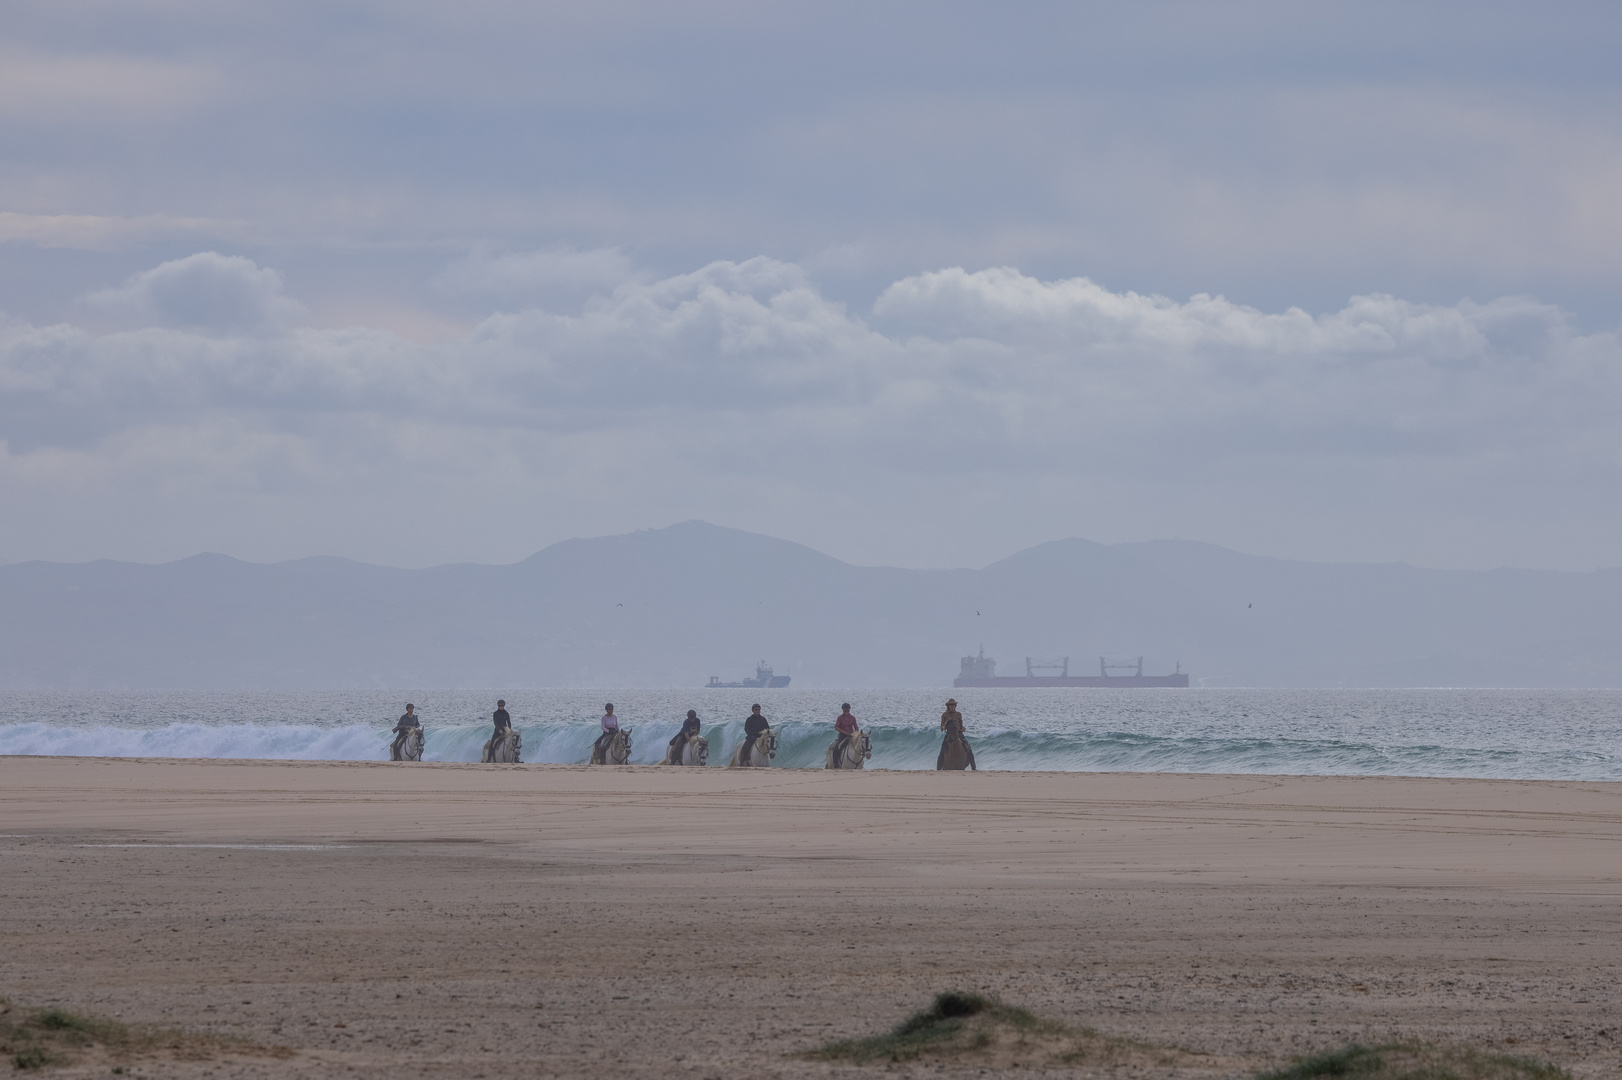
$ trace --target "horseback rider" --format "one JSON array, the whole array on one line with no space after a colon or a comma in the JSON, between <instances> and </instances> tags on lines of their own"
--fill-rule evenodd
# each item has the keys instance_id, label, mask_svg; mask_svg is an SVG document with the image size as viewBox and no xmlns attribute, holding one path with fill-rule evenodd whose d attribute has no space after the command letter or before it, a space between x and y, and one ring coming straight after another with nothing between
<instances>
[{"instance_id":1,"label":"horseback rider","mask_svg":"<svg viewBox=\"0 0 1622 1080\"><path fill-rule=\"evenodd\" d=\"M847 702L841 705L842 711L835 724L837 736L834 748L833 760L837 766L845 749L859 729L856 719L851 712L851 705Z\"/></svg>"},{"instance_id":2,"label":"horseback rider","mask_svg":"<svg viewBox=\"0 0 1622 1080\"><path fill-rule=\"evenodd\" d=\"M739 763L746 765L752 764L752 757L753 749L760 735L769 728L769 724L762 714L762 706L758 703L753 705L751 714L746 720L744 726L745 740L739 755Z\"/></svg>"},{"instance_id":3,"label":"horseback rider","mask_svg":"<svg viewBox=\"0 0 1622 1080\"><path fill-rule=\"evenodd\" d=\"M680 730L669 742L668 761L673 764L683 764L682 756L688 741L700 733L701 725L695 709L688 712Z\"/></svg>"},{"instance_id":4,"label":"horseback rider","mask_svg":"<svg viewBox=\"0 0 1622 1080\"><path fill-rule=\"evenodd\" d=\"M948 699L945 712L941 715L940 726L941 730L946 733L937 761L937 770L944 769L946 750L954 740L960 743L967 754L970 768L977 772L977 766L972 749L965 736L963 716L956 710L957 703L955 699Z\"/></svg>"},{"instance_id":5,"label":"horseback rider","mask_svg":"<svg viewBox=\"0 0 1622 1080\"><path fill-rule=\"evenodd\" d=\"M405 707L405 712L399 719L394 729L396 736L391 745L391 758L398 759L402 757L402 748L412 729L421 728L420 721L414 712L414 704L408 703Z\"/></svg>"},{"instance_id":6,"label":"horseback rider","mask_svg":"<svg viewBox=\"0 0 1622 1080\"><path fill-rule=\"evenodd\" d=\"M498 701L496 710L493 715L494 730L491 741L491 747L496 746L503 737L506 731L511 728L510 716L505 707L504 699Z\"/></svg>"},{"instance_id":7,"label":"horseback rider","mask_svg":"<svg viewBox=\"0 0 1622 1080\"><path fill-rule=\"evenodd\" d=\"M597 739L594 745L594 755L599 756L606 760L606 749L610 741L619 730L618 721L614 713L614 706L611 702L604 705L605 713L601 720L602 732Z\"/></svg>"}]
</instances>

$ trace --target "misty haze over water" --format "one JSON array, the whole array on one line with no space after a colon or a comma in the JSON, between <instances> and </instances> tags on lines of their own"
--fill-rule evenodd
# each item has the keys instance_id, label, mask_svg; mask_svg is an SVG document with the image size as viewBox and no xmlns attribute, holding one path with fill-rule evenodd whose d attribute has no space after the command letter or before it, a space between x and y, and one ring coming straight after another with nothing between
<instances>
[{"instance_id":1,"label":"misty haze over water","mask_svg":"<svg viewBox=\"0 0 1622 1080\"><path fill-rule=\"evenodd\" d=\"M911 570L850 565L796 543L695 521L662 529L558 543L512 566L459 564L405 571L326 557L265 565L210 554L163 565L23 563L0 568L0 690L103 689L353 689L403 687L698 687L712 675L734 682L764 660L800 688L949 686L963 656L984 647L1006 673L1023 673L1025 657L1069 657L1073 674L1097 670L1098 657L1144 657L1148 674L1190 671L1194 686L1373 687L1622 687L1622 571L1445 571L1394 564L1318 564L1244 555L1206 544L1177 541L1104 545L1068 538L1030 548L978 570Z\"/></svg>"}]
</instances>

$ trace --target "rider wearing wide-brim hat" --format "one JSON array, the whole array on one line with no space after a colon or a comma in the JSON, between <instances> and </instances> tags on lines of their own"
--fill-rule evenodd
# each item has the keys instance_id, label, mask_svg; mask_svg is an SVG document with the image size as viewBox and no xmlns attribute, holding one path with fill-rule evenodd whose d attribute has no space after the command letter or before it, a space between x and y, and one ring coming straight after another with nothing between
<instances>
[{"instance_id":1,"label":"rider wearing wide-brim hat","mask_svg":"<svg viewBox=\"0 0 1622 1080\"><path fill-rule=\"evenodd\" d=\"M963 716L957 710L957 703L955 699L947 699L946 709L941 716L940 725L941 730L946 733L937 761L937 770L944 768L946 749L955 740L961 743L968 757L969 767L977 772L977 767L972 750L965 736Z\"/></svg>"}]
</instances>

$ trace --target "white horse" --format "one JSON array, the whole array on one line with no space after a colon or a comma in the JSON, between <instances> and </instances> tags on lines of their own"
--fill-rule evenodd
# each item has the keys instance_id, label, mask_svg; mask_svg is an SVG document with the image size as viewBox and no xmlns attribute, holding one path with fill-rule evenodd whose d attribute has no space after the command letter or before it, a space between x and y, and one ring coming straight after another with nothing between
<instances>
[{"instance_id":1,"label":"white horse","mask_svg":"<svg viewBox=\"0 0 1622 1080\"><path fill-rule=\"evenodd\" d=\"M415 727L408 730L404 738L390 744L390 760L421 762L424 745L424 736L421 727Z\"/></svg>"},{"instance_id":2,"label":"white horse","mask_svg":"<svg viewBox=\"0 0 1622 1080\"><path fill-rule=\"evenodd\" d=\"M837 739L828 747L825 757L825 769L863 769L865 761L871 758L871 741L867 731L859 729L851 739L847 741L842 751L836 760L835 749L839 744Z\"/></svg>"},{"instance_id":3,"label":"white horse","mask_svg":"<svg viewBox=\"0 0 1622 1080\"><path fill-rule=\"evenodd\" d=\"M697 766L702 767L707 766L708 739L701 736L692 736L684 743L680 759L675 761L671 759L673 748L667 746L665 757L660 764L669 765Z\"/></svg>"},{"instance_id":4,"label":"white horse","mask_svg":"<svg viewBox=\"0 0 1622 1080\"><path fill-rule=\"evenodd\" d=\"M484 744L480 763L520 763L521 737L516 729L508 728L500 739L493 738Z\"/></svg>"},{"instance_id":5,"label":"white horse","mask_svg":"<svg viewBox=\"0 0 1622 1080\"><path fill-rule=\"evenodd\" d=\"M769 767L778 749L778 740L776 735L769 727L758 735L750 753L750 759L746 761L741 758L748 741L740 743L727 767Z\"/></svg>"},{"instance_id":6,"label":"white horse","mask_svg":"<svg viewBox=\"0 0 1622 1080\"><path fill-rule=\"evenodd\" d=\"M631 728L616 730L610 739L594 745L588 764L599 765L606 764L623 765L628 763L631 755Z\"/></svg>"}]
</instances>

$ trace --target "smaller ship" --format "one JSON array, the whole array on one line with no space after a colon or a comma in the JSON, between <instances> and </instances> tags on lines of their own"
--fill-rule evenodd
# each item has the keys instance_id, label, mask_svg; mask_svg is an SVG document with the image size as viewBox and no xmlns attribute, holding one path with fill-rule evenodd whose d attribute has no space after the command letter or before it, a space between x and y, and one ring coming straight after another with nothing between
<instances>
[{"instance_id":1,"label":"smaller ship","mask_svg":"<svg viewBox=\"0 0 1622 1080\"><path fill-rule=\"evenodd\" d=\"M789 685L791 677L787 675L778 676L774 674L773 669L762 660L757 665L755 677L736 682L721 682L718 676L711 676L705 688L783 688Z\"/></svg>"}]
</instances>

